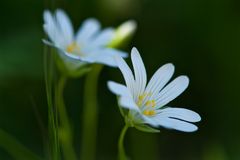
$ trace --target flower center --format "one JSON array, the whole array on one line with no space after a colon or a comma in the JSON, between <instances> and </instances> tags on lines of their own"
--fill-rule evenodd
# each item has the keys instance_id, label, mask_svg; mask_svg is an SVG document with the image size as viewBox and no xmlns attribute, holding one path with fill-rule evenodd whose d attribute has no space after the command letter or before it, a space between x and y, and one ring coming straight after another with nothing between
<instances>
[{"instance_id":1,"label":"flower center","mask_svg":"<svg viewBox=\"0 0 240 160\"><path fill-rule=\"evenodd\" d=\"M146 98L152 95L151 93L145 93L141 95L140 95L137 100L137 105L140 107L144 106L151 107L155 107L156 106L156 102L153 98L153 100L147 100L146 102Z\"/></svg>"},{"instance_id":2,"label":"flower center","mask_svg":"<svg viewBox=\"0 0 240 160\"><path fill-rule=\"evenodd\" d=\"M143 114L147 116L152 116L156 114L156 111L154 110L145 110L144 109Z\"/></svg>"},{"instance_id":3,"label":"flower center","mask_svg":"<svg viewBox=\"0 0 240 160\"><path fill-rule=\"evenodd\" d=\"M75 41L73 42L66 47L66 51L69 53L73 53L72 52L80 50L80 48L76 42Z\"/></svg>"},{"instance_id":4,"label":"flower center","mask_svg":"<svg viewBox=\"0 0 240 160\"><path fill-rule=\"evenodd\" d=\"M156 114L156 112L154 108L156 105L156 101L154 99L150 100L148 100L150 99L146 100L147 97L151 96L151 93L145 93L141 95L140 95L137 100L137 105L140 106L138 107L142 109L142 113L147 116L152 116Z\"/></svg>"}]
</instances>

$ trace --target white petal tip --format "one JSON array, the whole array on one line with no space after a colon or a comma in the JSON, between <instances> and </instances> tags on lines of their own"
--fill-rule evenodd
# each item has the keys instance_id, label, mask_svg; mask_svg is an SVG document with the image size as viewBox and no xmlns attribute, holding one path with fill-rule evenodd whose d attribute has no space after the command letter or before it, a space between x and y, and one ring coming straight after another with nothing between
<instances>
[{"instance_id":1,"label":"white petal tip","mask_svg":"<svg viewBox=\"0 0 240 160\"><path fill-rule=\"evenodd\" d=\"M201 120L201 116L197 113L196 112L195 118L195 122L200 122Z\"/></svg>"},{"instance_id":2,"label":"white petal tip","mask_svg":"<svg viewBox=\"0 0 240 160\"><path fill-rule=\"evenodd\" d=\"M130 35L134 33L137 27L137 24L135 20L129 20L123 23L123 24L118 27L120 28L117 28L117 31L122 35L126 36Z\"/></svg>"},{"instance_id":3,"label":"white petal tip","mask_svg":"<svg viewBox=\"0 0 240 160\"><path fill-rule=\"evenodd\" d=\"M177 78L180 84L181 82L182 84L182 85L186 86L186 89L189 84L189 80L188 76L183 75L178 77Z\"/></svg>"},{"instance_id":4,"label":"white petal tip","mask_svg":"<svg viewBox=\"0 0 240 160\"><path fill-rule=\"evenodd\" d=\"M133 47L131 51L132 52L138 52L137 48L135 47Z\"/></svg>"},{"instance_id":5,"label":"white petal tip","mask_svg":"<svg viewBox=\"0 0 240 160\"><path fill-rule=\"evenodd\" d=\"M136 28L137 26L137 22L134 20L129 20L125 22L121 25L126 27L129 28Z\"/></svg>"},{"instance_id":6,"label":"white petal tip","mask_svg":"<svg viewBox=\"0 0 240 160\"><path fill-rule=\"evenodd\" d=\"M180 126L176 128L171 128L177 130L178 131L185 132L189 133L194 132L198 130L198 127L196 125L189 123L188 126L180 127Z\"/></svg>"},{"instance_id":7,"label":"white petal tip","mask_svg":"<svg viewBox=\"0 0 240 160\"><path fill-rule=\"evenodd\" d=\"M168 63L163 66L164 67L168 70L170 71L168 72L174 72L175 68L176 67L172 64L174 63Z\"/></svg>"},{"instance_id":8,"label":"white petal tip","mask_svg":"<svg viewBox=\"0 0 240 160\"><path fill-rule=\"evenodd\" d=\"M190 118L188 119L190 120L186 119L186 121L193 122L197 122L201 121L201 116L197 113L193 111L192 110L192 114Z\"/></svg>"},{"instance_id":9,"label":"white petal tip","mask_svg":"<svg viewBox=\"0 0 240 160\"><path fill-rule=\"evenodd\" d=\"M100 26L100 22L95 18L92 17L87 19L83 22L85 23L89 23L92 25L90 26L97 25L95 26Z\"/></svg>"},{"instance_id":10,"label":"white petal tip","mask_svg":"<svg viewBox=\"0 0 240 160\"><path fill-rule=\"evenodd\" d=\"M44 10L43 14L46 15L46 14L50 14L50 11L48 10Z\"/></svg>"},{"instance_id":11,"label":"white petal tip","mask_svg":"<svg viewBox=\"0 0 240 160\"><path fill-rule=\"evenodd\" d=\"M62 14L62 13L65 14L65 11L61 10L63 9L58 8L57 10L56 8L56 13L59 14L59 13Z\"/></svg>"},{"instance_id":12,"label":"white petal tip","mask_svg":"<svg viewBox=\"0 0 240 160\"><path fill-rule=\"evenodd\" d=\"M138 58L136 57L140 58L141 57L139 52L137 48L135 47L133 47L131 51L131 57L134 58Z\"/></svg>"},{"instance_id":13,"label":"white petal tip","mask_svg":"<svg viewBox=\"0 0 240 160\"><path fill-rule=\"evenodd\" d=\"M198 127L196 126L194 127L191 128L191 129L184 131L187 132L194 132L198 130Z\"/></svg>"},{"instance_id":14,"label":"white petal tip","mask_svg":"<svg viewBox=\"0 0 240 160\"><path fill-rule=\"evenodd\" d=\"M113 81L109 81L108 80L107 85L110 91L111 90L112 92L112 88L114 87L114 82Z\"/></svg>"},{"instance_id":15,"label":"white petal tip","mask_svg":"<svg viewBox=\"0 0 240 160\"><path fill-rule=\"evenodd\" d=\"M180 131L189 133L194 132L196 132L198 129L198 127L196 126L185 130L180 130Z\"/></svg>"}]
</instances>

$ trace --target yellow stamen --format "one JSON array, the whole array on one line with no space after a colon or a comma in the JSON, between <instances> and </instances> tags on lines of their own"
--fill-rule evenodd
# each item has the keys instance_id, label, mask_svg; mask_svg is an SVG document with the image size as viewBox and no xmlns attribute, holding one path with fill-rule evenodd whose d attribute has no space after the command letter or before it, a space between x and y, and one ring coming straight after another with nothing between
<instances>
[{"instance_id":1,"label":"yellow stamen","mask_svg":"<svg viewBox=\"0 0 240 160\"><path fill-rule=\"evenodd\" d=\"M149 107L155 107L156 105L156 101L154 100L150 100L146 102L146 106Z\"/></svg>"},{"instance_id":2,"label":"yellow stamen","mask_svg":"<svg viewBox=\"0 0 240 160\"><path fill-rule=\"evenodd\" d=\"M156 114L155 110L145 110L144 109L143 114L147 116L152 116Z\"/></svg>"},{"instance_id":3,"label":"yellow stamen","mask_svg":"<svg viewBox=\"0 0 240 160\"><path fill-rule=\"evenodd\" d=\"M145 93L143 94L138 97L141 102L144 98L145 98L147 94Z\"/></svg>"},{"instance_id":4,"label":"yellow stamen","mask_svg":"<svg viewBox=\"0 0 240 160\"><path fill-rule=\"evenodd\" d=\"M138 96L137 103L138 106L140 107L144 105L148 107L155 107L156 105L156 101L154 100L149 100L144 103L145 98L152 95L152 93L143 93L143 94Z\"/></svg>"},{"instance_id":5,"label":"yellow stamen","mask_svg":"<svg viewBox=\"0 0 240 160\"><path fill-rule=\"evenodd\" d=\"M156 105L156 101L154 100L152 100L152 107L155 107Z\"/></svg>"},{"instance_id":6,"label":"yellow stamen","mask_svg":"<svg viewBox=\"0 0 240 160\"><path fill-rule=\"evenodd\" d=\"M150 107L152 104L150 100L146 102L146 106Z\"/></svg>"},{"instance_id":7,"label":"yellow stamen","mask_svg":"<svg viewBox=\"0 0 240 160\"><path fill-rule=\"evenodd\" d=\"M69 53L71 53L75 51L80 49L77 43L75 42L73 42L66 47L66 51Z\"/></svg>"},{"instance_id":8,"label":"yellow stamen","mask_svg":"<svg viewBox=\"0 0 240 160\"><path fill-rule=\"evenodd\" d=\"M142 106L142 103L144 99L147 95L146 93L143 94L138 97L137 105L140 106L138 107Z\"/></svg>"}]
</instances>

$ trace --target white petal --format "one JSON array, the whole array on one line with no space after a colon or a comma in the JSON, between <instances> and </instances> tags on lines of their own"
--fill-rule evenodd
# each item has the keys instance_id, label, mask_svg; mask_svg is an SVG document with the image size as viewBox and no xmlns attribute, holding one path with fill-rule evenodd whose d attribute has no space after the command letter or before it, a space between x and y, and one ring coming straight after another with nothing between
<instances>
[{"instance_id":1,"label":"white petal","mask_svg":"<svg viewBox=\"0 0 240 160\"><path fill-rule=\"evenodd\" d=\"M59 49L59 53L64 56L64 57L69 59L69 58L73 61L82 61L81 57L80 57L77 55L75 55L71 53L66 52L65 50Z\"/></svg>"},{"instance_id":2,"label":"white petal","mask_svg":"<svg viewBox=\"0 0 240 160\"><path fill-rule=\"evenodd\" d=\"M76 40L79 43L77 44L85 45L87 44L90 39L91 41L91 39L100 29L100 23L95 19L92 18L85 20L77 33Z\"/></svg>"},{"instance_id":3,"label":"white petal","mask_svg":"<svg viewBox=\"0 0 240 160\"><path fill-rule=\"evenodd\" d=\"M70 71L75 70L79 68L84 65L86 65L86 63L81 60L80 57L73 55L70 54L60 49L58 51L60 57L63 61L65 65Z\"/></svg>"},{"instance_id":4,"label":"white petal","mask_svg":"<svg viewBox=\"0 0 240 160\"><path fill-rule=\"evenodd\" d=\"M159 126L158 121L157 121L151 117L146 116L142 114L142 117L144 121L144 123L148 124L154 127L158 127Z\"/></svg>"},{"instance_id":5,"label":"white petal","mask_svg":"<svg viewBox=\"0 0 240 160\"><path fill-rule=\"evenodd\" d=\"M160 116L165 116L169 118L175 118L186 121L191 122L199 122L201 119L200 115L197 113L193 111L183 108L172 108L168 107L168 108L160 110L159 113L160 114L162 115Z\"/></svg>"},{"instance_id":6,"label":"white petal","mask_svg":"<svg viewBox=\"0 0 240 160\"><path fill-rule=\"evenodd\" d=\"M113 39L114 35L114 30L112 28L108 28L104 30L94 37L92 42L89 44L93 47L106 46L108 44L109 44L112 39Z\"/></svg>"},{"instance_id":7,"label":"white petal","mask_svg":"<svg viewBox=\"0 0 240 160\"><path fill-rule=\"evenodd\" d=\"M128 97L120 97L119 99L119 103L120 107L127 108L125 109L133 110L139 112L140 112L139 108L138 107L132 98Z\"/></svg>"},{"instance_id":8,"label":"white petal","mask_svg":"<svg viewBox=\"0 0 240 160\"><path fill-rule=\"evenodd\" d=\"M52 24L53 20L52 16L49 10L45 10L43 14L44 23L47 24Z\"/></svg>"},{"instance_id":9,"label":"white petal","mask_svg":"<svg viewBox=\"0 0 240 160\"><path fill-rule=\"evenodd\" d=\"M135 79L135 87L134 87L136 95L135 93L135 96L139 97L138 96L142 94L143 94L144 91L146 86L147 80L147 76L144 64L140 55L137 49L134 47L131 52L131 59L133 64Z\"/></svg>"},{"instance_id":10,"label":"white petal","mask_svg":"<svg viewBox=\"0 0 240 160\"><path fill-rule=\"evenodd\" d=\"M44 39L43 40L43 41L45 44L55 48L55 50L56 48L58 52L63 59L67 58L70 59L70 60L75 62L80 60L81 61L82 60L81 57L80 57L77 55L75 55L71 53L66 52L66 51L58 46L55 45L55 44L48 41Z\"/></svg>"},{"instance_id":11,"label":"white petal","mask_svg":"<svg viewBox=\"0 0 240 160\"><path fill-rule=\"evenodd\" d=\"M97 48L95 49L83 49L82 52L87 56L83 56L81 57L82 59L83 60L90 63L98 63L106 65L113 67L117 67L117 62L116 64L115 56L117 56L126 57L127 53L114 49L108 48Z\"/></svg>"},{"instance_id":12,"label":"white petal","mask_svg":"<svg viewBox=\"0 0 240 160\"><path fill-rule=\"evenodd\" d=\"M160 92L157 96L156 101L158 109L159 108L165 105L177 97L188 87L189 81L188 77L186 76L179 76L169 84L163 89Z\"/></svg>"},{"instance_id":13,"label":"white petal","mask_svg":"<svg viewBox=\"0 0 240 160\"><path fill-rule=\"evenodd\" d=\"M44 30L49 37L51 41L54 41L55 40L55 36L52 31L54 31L55 26L53 18L51 14L47 9L46 12L45 10L43 15L44 21L44 27L43 25Z\"/></svg>"},{"instance_id":14,"label":"white petal","mask_svg":"<svg viewBox=\"0 0 240 160\"><path fill-rule=\"evenodd\" d=\"M64 36L62 32L60 30L58 22L56 21L56 17L52 15L49 11L44 11L44 23L43 28L46 34L47 34L49 38L54 44L60 48L60 47L64 49L67 44L66 39L62 36Z\"/></svg>"},{"instance_id":15,"label":"white petal","mask_svg":"<svg viewBox=\"0 0 240 160\"><path fill-rule=\"evenodd\" d=\"M172 76L174 72L174 65L170 63L168 63L159 68L154 74L148 84L145 92L148 93L150 93L151 96L149 97L145 97L151 99L155 99L155 98L161 89L165 86Z\"/></svg>"},{"instance_id":16,"label":"white petal","mask_svg":"<svg viewBox=\"0 0 240 160\"><path fill-rule=\"evenodd\" d=\"M45 32L48 36L51 41L56 44L59 44L60 40L60 36L61 36L57 27L55 19L52 15L48 10L45 10L43 15L44 21L44 23L43 28Z\"/></svg>"},{"instance_id":17,"label":"white petal","mask_svg":"<svg viewBox=\"0 0 240 160\"><path fill-rule=\"evenodd\" d=\"M188 132L193 132L197 130L199 128L195 125L184 121L179 120L166 117L157 116L154 118L152 119L155 119L156 123L161 126L169 129L174 129L179 131Z\"/></svg>"},{"instance_id":18,"label":"white petal","mask_svg":"<svg viewBox=\"0 0 240 160\"><path fill-rule=\"evenodd\" d=\"M111 91L112 92L117 95L120 96L131 97L130 91L129 91L127 87L123 85L112 81L108 81L107 83L108 87Z\"/></svg>"},{"instance_id":19,"label":"white petal","mask_svg":"<svg viewBox=\"0 0 240 160\"><path fill-rule=\"evenodd\" d=\"M61 30L63 37L61 38L64 38L67 44L68 44L72 43L73 39L73 35L74 33L72 24L69 18L63 10L58 9L56 12L56 19L59 26L60 32Z\"/></svg>"},{"instance_id":20,"label":"white petal","mask_svg":"<svg viewBox=\"0 0 240 160\"><path fill-rule=\"evenodd\" d=\"M130 89L131 93L134 93L134 78L133 74L131 70L124 60L123 59L123 58L119 56L115 56L115 59L118 66L121 71L124 78L126 84L129 89Z\"/></svg>"}]
</instances>

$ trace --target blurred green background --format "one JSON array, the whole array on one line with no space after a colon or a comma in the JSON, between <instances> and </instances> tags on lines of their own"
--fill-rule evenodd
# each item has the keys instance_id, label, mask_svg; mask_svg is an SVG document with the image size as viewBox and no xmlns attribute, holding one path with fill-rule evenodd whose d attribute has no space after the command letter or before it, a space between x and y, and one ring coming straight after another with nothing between
<instances>
[{"instance_id":1,"label":"blurred green background","mask_svg":"<svg viewBox=\"0 0 240 160\"><path fill-rule=\"evenodd\" d=\"M72 20L76 29L85 18L96 17L102 22L103 26L116 26L126 20L135 19L138 23L138 28L136 34L128 47L123 49L129 52L132 46L136 46L144 59L149 78L161 65L170 62L174 63L176 67L175 77L182 74L190 76L190 87L169 106L184 107L199 112L203 120L198 124L199 130L194 133L184 133L162 129L160 134L152 134L140 132L135 129L130 129L125 140L125 146L128 154L134 160L240 160L240 119L239 115L240 111L239 93L240 83L240 1L236 0L122 0L55 0L54 5L51 1L31 0L1 0L0 6L0 128L8 132L33 151L40 155L44 155L43 142L43 135L47 133L40 127L37 117L41 117L41 122L47 128L47 108L43 72L43 45L41 39L45 36L42 29L42 13L45 8L62 8L68 13ZM106 86L106 81L110 79L123 82L120 72L115 69L105 67L101 75L99 84L99 99L100 103L98 137L97 156L99 160L109 160L116 159L117 151L117 140L124 122L118 110L115 96L110 93ZM65 93L65 99L70 117L75 130L75 145L78 151L80 146L82 107L82 93L84 78L69 80ZM10 156L0 148L0 160L11 160ZM154 145L147 145L155 141Z\"/></svg>"}]
</instances>

